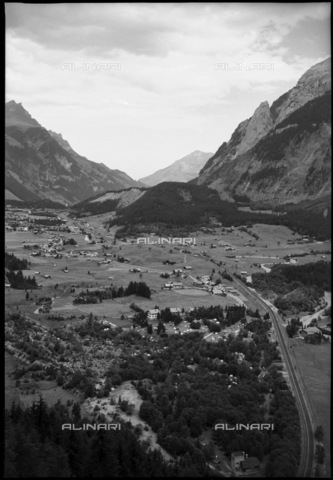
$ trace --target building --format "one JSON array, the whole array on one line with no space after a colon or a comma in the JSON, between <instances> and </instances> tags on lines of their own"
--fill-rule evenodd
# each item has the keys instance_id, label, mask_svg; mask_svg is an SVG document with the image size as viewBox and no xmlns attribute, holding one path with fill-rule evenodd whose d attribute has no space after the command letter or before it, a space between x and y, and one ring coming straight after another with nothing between
<instances>
[{"instance_id":1,"label":"building","mask_svg":"<svg viewBox=\"0 0 333 480\"><path fill-rule=\"evenodd\" d=\"M317 333L321 335L322 335L322 333L320 329L318 327L312 326L313 327L309 327L304 330L305 331L307 335L313 335Z\"/></svg>"},{"instance_id":2,"label":"building","mask_svg":"<svg viewBox=\"0 0 333 480\"><path fill-rule=\"evenodd\" d=\"M241 461L242 463L245 459L245 452L240 451L236 451L231 453L231 468L234 470L239 470L241 466Z\"/></svg>"},{"instance_id":3,"label":"building","mask_svg":"<svg viewBox=\"0 0 333 480\"><path fill-rule=\"evenodd\" d=\"M147 319L151 320L157 319L158 314L160 313L159 309L152 309L148 311Z\"/></svg>"},{"instance_id":4,"label":"building","mask_svg":"<svg viewBox=\"0 0 333 480\"><path fill-rule=\"evenodd\" d=\"M258 472L260 468L260 463L257 457L246 457L245 460L241 461L241 467L243 471L247 474L253 474Z\"/></svg>"},{"instance_id":5,"label":"building","mask_svg":"<svg viewBox=\"0 0 333 480\"><path fill-rule=\"evenodd\" d=\"M226 296L226 293L224 289L217 287L213 287L212 289L212 293L216 295L219 295Z\"/></svg>"}]
</instances>

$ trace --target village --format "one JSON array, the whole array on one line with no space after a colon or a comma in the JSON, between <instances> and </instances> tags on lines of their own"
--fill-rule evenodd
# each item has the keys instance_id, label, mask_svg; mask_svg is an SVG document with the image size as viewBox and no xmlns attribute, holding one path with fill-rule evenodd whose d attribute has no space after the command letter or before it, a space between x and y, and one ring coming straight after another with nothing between
<instances>
[{"instance_id":1,"label":"village","mask_svg":"<svg viewBox=\"0 0 333 480\"><path fill-rule=\"evenodd\" d=\"M79 401L83 411L93 419L113 421L119 416L131 422L133 426L141 425L142 439L148 439L154 447L163 450L150 426L138 416L142 399L130 382L109 384L108 375L111 363L115 369L129 357L137 358L152 365L167 347L161 347L159 339L201 333L203 343L218 344L242 335L244 323L266 314L260 305L237 286L228 272L238 276L250 286L253 272L268 272L273 264L299 264L323 258L330 261L330 242L321 242L303 237L297 239L288 229L263 226L211 229L196 232L196 242L187 245L152 243L137 243L135 238L115 238L116 228L104 228L105 215L77 219L70 217L66 211L32 211L27 209L7 208L6 213L6 252L31 263L29 269L22 271L25 276L33 275L37 282L37 289L18 290L5 283L6 313L10 319L5 325L5 349L7 362L19 362L11 374L8 402L14 398L28 405L42 394L52 405L60 398L68 402ZM211 468L228 476L247 476L262 475L263 467L257 457L248 456L247 452L234 451L230 460L220 450L216 450L216 457L211 463ZM82 294L92 294L127 287L130 282L145 283L150 289L150 299L135 295L105 299L94 304L74 302ZM298 342L318 334L318 327L331 330L324 313L331 299L326 297L317 313L307 318L291 345L297 352ZM226 313L228 308L246 308L245 320L221 328L219 320L213 315L208 318L193 316L198 309L208 309L213 306ZM118 405L118 397L133 403L130 415ZM17 328L16 319L25 316L27 324L24 337ZM224 378L229 389L238 384L238 377L230 374ZM174 320L164 323L161 334L161 317L166 308ZM283 364L277 360L276 364L287 386L288 377ZM135 321L137 310L144 312L146 323L142 326ZM234 351L235 363L241 364L245 361L243 352ZM259 366L258 379L263 382L268 374L264 366ZM197 367L193 358L184 366L190 371L195 371ZM272 346L277 340L272 327L267 334ZM81 383L75 384L72 377L82 372ZM242 342L250 342L253 334L249 332ZM216 359L216 368L223 366L223 360ZM110 386L110 393L105 395L106 386ZM208 444L209 439L204 436L202 442ZM154 240L154 233L149 232L149 236ZM214 375L225 375L213 371Z\"/></svg>"}]
</instances>

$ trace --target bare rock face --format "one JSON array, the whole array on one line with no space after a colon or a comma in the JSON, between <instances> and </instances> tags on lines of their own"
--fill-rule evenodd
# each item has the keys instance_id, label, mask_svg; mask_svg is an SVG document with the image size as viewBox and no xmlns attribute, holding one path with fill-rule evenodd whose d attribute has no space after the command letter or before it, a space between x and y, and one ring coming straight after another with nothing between
<instances>
[{"instance_id":1,"label":"bare rock face","mask_svg":"<svg viewBox=\"0 0 333 480\"><path fill-rule=\"evenodd\" d=\"M274 113L277 117L275 121L276 126L286 118L293 112L310 101L322 95L331 90L331 76L330 72L331 66L331 58L315 65L302 75L296 86L288 92L284 100Z\"/></svg>"},{"instance_id":2,"label":"bare rock face","mask_svg":"<svg viewBox=\"0 0 333 480\"><path fill-rule=\"evenodd\" d=\"M68 141L63 138L61 133L57 133L52 131L53 130L49 130L50 135L59 143L59 145L67 151L75 154L75 152L70 145Z\"/></svg>"},{"instance_id":3,"label":"bare rock face","mask_svg":"<svg viewBox=\"0 0 333 480\"><path fill-rule=\"evenodd\" d=\"M261 103L251 118L239 124L228 142L224 142L218 150L208 161L199 173L196 183L207 185L217 190L222 198L231 200L241 196L253 201L274 201L278 203L297 202L308 199L316 199L331 193L331 107L331 97L330 58L310 68L300 79L295 87L275 101L270 108L267 102Z\"/></svg>"},{"instance_id":4,"label":"bare rock face","mask_svg":"<svg viewBox=\"0 0 333 480\"><path fill-rule=\"evenodd\" d=\"M93 162L75 152L61 134L46 130L25 110L22 104L11 101L6 104L5 167L5 186L8 192L22 200L31 201L37 201L43 199L59 202L68 205L74 204L99 193L111 190L120 190L141 185L119 170L112 170L104 165Z\"/></svg>"},{"instance_id":5,"label":"bare rock face","mask_svg":"<svg viewBox=\"0 0 333 480\"><path fill-rule=\"evenodd\" d=\"M253 115L247 124L245 134L237 150L237 155L244 153L251 148L272 129L274 125L270 110L269 105L267 101L261 103L259 107L255 111Z\"/></svg>"}]
</instances>

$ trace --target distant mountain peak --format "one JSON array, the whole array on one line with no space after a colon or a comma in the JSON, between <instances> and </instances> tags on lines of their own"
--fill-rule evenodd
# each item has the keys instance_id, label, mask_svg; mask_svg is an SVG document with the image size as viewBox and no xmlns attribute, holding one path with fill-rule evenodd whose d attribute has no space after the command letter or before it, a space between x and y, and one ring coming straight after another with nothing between
<instances>
[{"instance_id":1,"label":"distant mountain peak","mask_svg":"<svg viewBox=\"0 0 333 480\"><path fill-rule=\"evenodd\" d=\"M173 181L182 182L187 182L197 177L198 173L208 160L213 154L210 152L203 152L199 150L196 150L180 159L175 161L169 166L159 170L152 174L139 180L142 183L149 186L153 186L163 182Z\"/></svg>"}]
</instances>

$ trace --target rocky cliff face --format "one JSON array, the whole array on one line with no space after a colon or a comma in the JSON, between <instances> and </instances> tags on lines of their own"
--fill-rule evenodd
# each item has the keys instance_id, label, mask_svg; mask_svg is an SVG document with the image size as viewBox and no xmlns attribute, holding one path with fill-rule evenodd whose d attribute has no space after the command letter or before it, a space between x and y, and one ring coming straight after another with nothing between
<instances>
[{"instance_id":1,"label":"rocky cliff face","mask_svg":"<svg viewBox=\"0 0 333 480\"><path fill-rule=\"evenodd\" d=\"M110 190L119 190L140 185L123 172L110 169L104 165L95 163L76 153L61 135L45 129L18 103L11 101L6 104L5 170L5 188L21 200L30 200L47 199L71 205L97 194Z\"/></svg>"},{"instance_id":2,"label":"rocky cliff face","mask_svg":"<svg viewBox=\"0 0 333 480\"><path fill-rule=\"evenodd\" d=\"M204 184L216 189L222 197L228 199L247 198L253 201L261 200L276 203L297 202L307 199L315 199L331 193L331 111L330 107L331 97L330 58L309 69L300 79L295 87L275 101L270 108L266 101L259 106L252 117L238 126L228 143L224 143L208 161L199 174L197 184Z\"/></svg>"},{"instance_id":3,"label":"rocky cliff face","mask_svg":"<svg viewBox=\"0 0 333 480\"><path fill-rule=\"evenodd\" d=\"M195 178L208 159L213 155L210 153L202 152L197 150L175 162L165 168L157 171L151 175L150 175L139 180L147 186L153 186L166 181L187 182Z\"/></svg>"}]
</instances>

